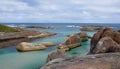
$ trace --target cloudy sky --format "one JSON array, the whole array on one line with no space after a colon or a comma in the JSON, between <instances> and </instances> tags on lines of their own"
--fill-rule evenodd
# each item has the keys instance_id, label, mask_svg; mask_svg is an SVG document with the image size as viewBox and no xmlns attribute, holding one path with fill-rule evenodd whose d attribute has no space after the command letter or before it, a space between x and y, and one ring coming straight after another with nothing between
<instances>
[{"instance_id":1,"label":"cloudy sky","mask_svg":"<svg viewBox=\"0 0 120 69\"><path fill-rule=\"evenodd\" d=\"M49 22L54 23L64 23L68 22L77 23L120 23L120 0L0 0L0 22L7 23L11 22L18 23L22 22L31 23L39 23L43 22L45 23Z\"/></svg>"}]
</instances>

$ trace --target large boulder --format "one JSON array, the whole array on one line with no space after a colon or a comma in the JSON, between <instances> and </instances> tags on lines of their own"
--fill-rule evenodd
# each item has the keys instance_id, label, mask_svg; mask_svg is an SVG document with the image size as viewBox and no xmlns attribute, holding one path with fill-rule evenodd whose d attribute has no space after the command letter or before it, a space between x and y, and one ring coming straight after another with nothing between
<instances>
[{"instance_id":1,"label":"large boulder","mask_svg":"<svg viewBox=\"0 0 120 69\"><path fill-rule=\"evenodd\" d=\"M49 62L44 66L41 68L39 69L120 69L120 53L111 53L107 54L101 54L91 55L80 57L75 56L77 57L71 57L56 59Z\"/></svg>"},{"instance_id":2,"label":"large boulder","mask_svg":"<svg viewBox=\"0 0 120 69\"><path fill-rule=\"evenodd\" d=\"M63 43L58 46L58 48L66 51L70 49L81 45L81 39L79 35L78 34L74 34L74 35L69 36Z\"/></svg>"},{"instance_id":3,"label":"large boulder","mask_svg":"<svg viewBox=\"0 0 120 69\"><path fill-rule=\"evenodd\" d=\"M33 51L42 50L46 49L46 46L42 45L35 45L31 43L23 42L19 43L21 44L17 44L19 45L15 48L19 51L23 51L21 52L29 51Z\"/></svg>"},{"instance_id":4,"label":"large boulder","mask_svg":"<svg viewBox=\"0 0 120 69\"><path fill-rule=\"evenodd\" d=\"M97 31L99 32L95 33L91 39L91 46L90 51L92 54L93 50L94 48L95 50L96 45L101 37L102 31Z\"/></svg>"},{"instance_id":5,"label":"large boulder","mask_svg":"<svg viewBox=\"0 0 120 69\"><path fill-rule=\"evenodd\" d=\"M120 52L120 45L118 44L113 40L112 39L111 37L105 37L101 38L97 44L95 50L94 48L93 53L105 53L110 52L108 53L113 52Z\"/></svg>"},{"instance_id":6,"label":"large boulder","mask_svg":"<svg viewBox=\"0 0 120 69\"><path fill-rule=\"evenodd\" d=\"M79 32L81 33L72 34L74 35L69 35L69 37L62 43L58 46L58 48L66 51L79 46L81 45L81 42L86 41L88 40L88 36L86 32Z\"/></svg>"},{"instance_id":7,"label":"large boulder","mask_svg":"<svg viewBox=\"0 0 120 69\"><path fill-rule=\"evenodd\" d=\"M119 45L120 43L120 32L114 31L112 37L112 39L118 43Z\"/></svg>"},{"instance_id":8,"label":"large boulder","mask_svg":"<svg viewBox=\"0 0 120 69\"><path fill-rule=\"evenodd\" d=\"M119 52L120 42L120 32L112 30L111 28L106 28L103 30L99 31L95 34L94 35L91 40L91 43L90 54L100 53L104 53L115 52ZM100 52L100 48L101 50L103 52ZM104 52L103 50L104 47Z\"/></svg>"},{"instance_id":9,"label":"large boulder","mask_svg":"<svg viewBox=\"0 0 120 69\"><path fill-rule=\"evenodd\" d=\"M58 58L63 58L67 57L67 55L65 51L63 50L58 50L54 51L49 54L48 53L47 62L48 62Z\"/></svg>"}]
</instances>

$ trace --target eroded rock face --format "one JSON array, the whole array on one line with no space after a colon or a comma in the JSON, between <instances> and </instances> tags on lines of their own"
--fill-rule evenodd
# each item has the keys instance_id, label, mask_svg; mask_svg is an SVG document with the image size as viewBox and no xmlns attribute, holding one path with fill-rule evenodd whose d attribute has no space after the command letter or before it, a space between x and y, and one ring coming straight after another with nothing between
<instances>
[{"instance_id":1,"label":"eroded rock face","mask_svg":"<svg viewBox=\"0 0 120 69\"><path fill-rule=\"evenodd\" d=\"M91 54L102 53L116 52L120 52L120 32L112 30L111 28L106 28L106 29L99 31L92 37L91 42L91 47L90 52Z\"/></svg>"},{"instance_id":2,"label":"eroded rock face","mask_svg":"<svg viewBox=\"0 0 120 69\"><path fill-rule=\"evenodd\" d=\"M101 37L102 31L97 31L99 32L95 33L91 40L91 45L90 52L92 53L95 48L96 45Z\"/></svg>"},{"instance_id":3,"label":"eroded rock face","mask_svg":"<svg viewBox=\"0 0 120 69\"><path fill-rule=\"evenodd\" d=\"M111 37L105 37L101 38L97 44L95 50L94 48L93 53L105 53L110 52L108 53L113 52L120 52L120 45L118 44L113 40L112 39Z\"/></svg>"},{"instance_id":4,"label":"eroded rock face","mask_svg":"<svg viewBox=\"0 0 120 69\"><path fill-rule=\"evenodd\" d=\"M65 51L63 50L57 50L55 51L54 51L49 54L48 53L47 62L48 62L55 59L59 58L63 58L67 57L67 55Z\"/></svg>"},{"instance_id":5,"label":"eroded rock face","mask_svg":"<svg viewBox=\"0 0 120 69\"><path fill-rule=\"evenodd\" d=\"M83 32L75 34L69 36L65 41L58 46L58 48L66 51L70 49L74 48L78 46L80 46L82 41L87 41L88 40L88 36L86 32Z\"/></svg>"},{"instance_id":6,"label":"eroded rock face","mask_svg":"<svg viewBox=\"0 0 120 69\"><path fill-rule=\"evenodd\" d=\"M90 55L82 57L69 57L61 59L56 59L52 61L51 61L41 68L42 69L120 69L120 53L110 53L108 54L102 54Z\"/></svg>"}]
</instances>

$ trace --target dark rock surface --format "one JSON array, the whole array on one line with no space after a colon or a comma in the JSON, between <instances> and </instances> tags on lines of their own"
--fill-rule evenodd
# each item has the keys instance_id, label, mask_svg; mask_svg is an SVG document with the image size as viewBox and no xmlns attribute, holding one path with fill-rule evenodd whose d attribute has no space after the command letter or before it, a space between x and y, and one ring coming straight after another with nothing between
<instances>
[{"instance_id":1,"label":"dark rock surface","mask_svg":"<svg viewBox=\"0 0 120 69\"><path fill-rule=\"evenodd\" d=\"M98 41L98 42L94 51L92 52L97 53L107 53L110 52L108 53L113 52L120 52L120 45L118 44L113 40L111 39L113 38L108 37L104 37L102 38Z\"/></svg>"},{"instance_id":2,"label":"dark rock surface","mask_svg":"<svg viewBox=\"0 0 120 69\"><path fill-rule=\"evenodd\" d=\"M90 55L82 57L69 57L61 59L60 57L60 59L56 59L47 63L46 65L39 69L120 69L120 53L109 53L107 54L102 54Z\"/></svg>"},{"instance_id":3,"label":"dark rock surface","mask_svg":"<svg viewBox=\"0 0 120 69\"><path fill-rule=\"evenodd\" d=\"M68 56L67 55L65 51L61 50L57 50L55 51L54 51L49 54L48 53L47 62L48 62L52 60L60 58L64 58Z\"/></svg>"},{"instance_id":4,"label":"dark rock surface","mask_svg":"<svg viewBox=\"0 0 120 69\"><path fill-rule=\"evenodd\" d=\"M120 32L112 30L111 28L106 28L103 30L99 31L95 34L94 35L91 40L91 46L90 53L92 54L99 53L103 53L116 52L120 52ZM103 50L104 48L104 52Z\"/></svg>"}]
</instances>

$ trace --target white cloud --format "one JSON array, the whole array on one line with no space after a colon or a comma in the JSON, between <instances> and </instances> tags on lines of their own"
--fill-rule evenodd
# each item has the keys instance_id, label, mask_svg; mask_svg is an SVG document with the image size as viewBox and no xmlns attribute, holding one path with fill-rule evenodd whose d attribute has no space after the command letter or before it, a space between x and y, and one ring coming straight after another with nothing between
<instances>
[{"instance_id":1,"label":"white cloud","mask_svg":"<svg viewBox=\"0 0 120 69\"><path fill-rule=\"evenodd\" d=\"M103 21L103 20L107 22L108 21L110 21L113 17L113 20L117 18L118 19L120 14L120 4L119 6L120 1L118 0L36 0L32 1L26 0L1 0L0 3L0 21L6 21L6 19L11 22L18 21L24 21L28 22L33 21L39 21L37 22L46 21L63 21L61 20L67 21L78 22L97 21ZM119 22L120 20L117 20Z\"/></svg>"}]
</instances>

